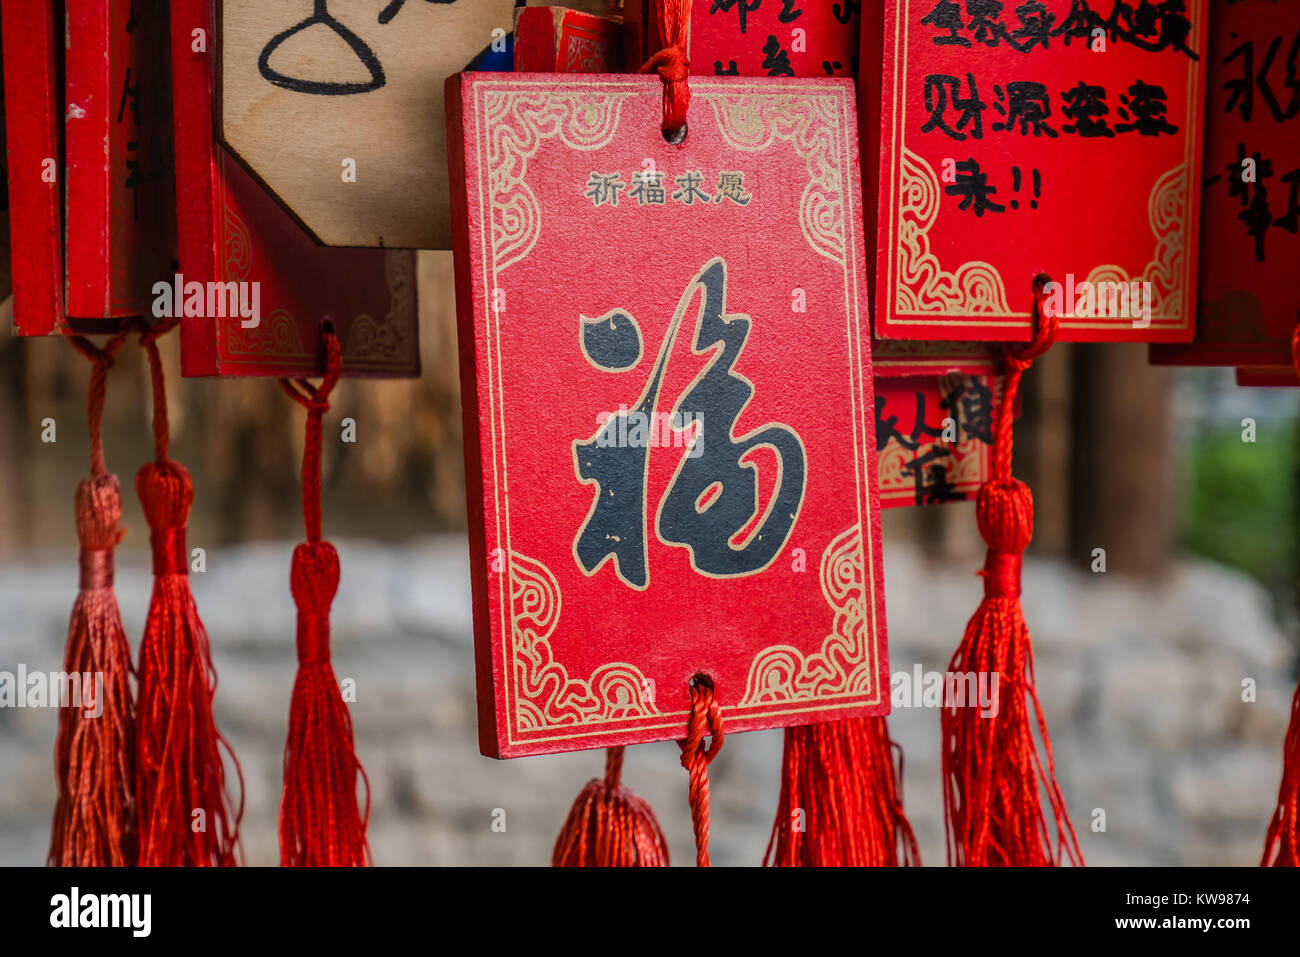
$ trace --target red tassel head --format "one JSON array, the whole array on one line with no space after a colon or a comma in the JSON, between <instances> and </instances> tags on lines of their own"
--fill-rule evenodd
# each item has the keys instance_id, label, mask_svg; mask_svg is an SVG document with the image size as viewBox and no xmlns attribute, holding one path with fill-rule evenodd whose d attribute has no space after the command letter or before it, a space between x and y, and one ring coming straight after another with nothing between
<instances>
[{"instance_id":1,"label":"red tassel head","mask_svg":"<svg viewBox=\"0 0 1300 957\"><path fill-rule=\"evenodd\" d=\"M338 589L340 574L339 558L336 549L327 541L299 543L293 554L290 579L291 591L296 605L300 612L327 614Z\"/></svg>"},{"instance_id":2,"label":"red tassel head","mask_svg":"<svg viewBox=\"0 0 1300 957\"><path fill-rule=\"evenodd\" d=\"M149 526L155 530L183 528L187 525L193 498L193 484L187 469L177 462L168 459L147 464L138 470L136 477L136 491Z\"/></svg>"},{"instance_id":3,"label":"red tassel head","mask_svg":"<svg viewBox=\"0 0 1300 957\"><path fill-rule=\"evenodd\" d=\"M978 492L976 503L976 517L980 533L990 551L1005 554L1021 554L1033 537L1033 499L1031 489L1023 482L1011 477L1008 481L995 481L984 484Z\"/></svg>"},{"instance_id":4,"label":"red tassel head","mask_svg":"<svg viewBox=\"0 0 1300 957\"><path fill-rule=\"evenodd\" d=\"M122 508L120 483L116 475L104 474L81 480L76 490L76 520L79 543L82 551L106 551L115 548L125 535L125 531L121 527Z\"/></svg>"},{"instance_id":5,"label":"red tassel head","mask_svg":"<svg viewBox=\"0 0 1300 957\"><path fill-rule=\"evenodd\" d=\"M557 867L667 867L670 862L667 844L659 824L649 804L621 785L622 746L608 749L605 777L590 780L577 798L557 838L551 863Z\"/></svg>"}]
</instances>

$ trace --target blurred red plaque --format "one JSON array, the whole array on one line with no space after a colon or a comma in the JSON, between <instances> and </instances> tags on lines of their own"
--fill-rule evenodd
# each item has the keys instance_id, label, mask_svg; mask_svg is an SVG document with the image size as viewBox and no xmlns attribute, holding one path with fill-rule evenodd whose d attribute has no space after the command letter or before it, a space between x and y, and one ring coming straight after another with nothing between
<instances>
[{"instance_id":1,"label":"blurred red plaque","mask_svg":"<svg viewBox=\"0 0 1300 957\"><path fill-rule=\"evenodd\" d=\"M973 376L951 373L943 375L875 376L875 426L881 508L888 508L971 500L990 475L993 421L1001 386L997 378L987 375Z\"/></svg>"},{"instance_id":2,"label":"blurred red plaque","mask_svg":"<svg viewBox=\"0 0 1300 957\"><path fill-rule=\"evenodd\" d=\"M661 135L662 84L653 76L461 75L448 81L448 112L453 208L482 751L504 757L682 737L689 709L688 682L709 675L732 732L887 712L888 686L873 430L873 402L852 83L845 80L693 79L688 136L676 147Z\"/></svg>"},{"instance_id":3,"label":"blurred red plaque","mask_svg":"<svg viewBox=\"0 0 1300 957\"><path fill-rule=\"evenodd\" d=\"M1295 76L1300 64L1300 4L1255 0L1229 3L1213 2L1208 58L1207 123L1197 333L1189 345L1152 347L1151 360L1158 364L1199 365L1291 366L1291 334L1300 318L1300 285L1295 274L1300 258L1300 91Z\"/></svg>"}]
</instances>

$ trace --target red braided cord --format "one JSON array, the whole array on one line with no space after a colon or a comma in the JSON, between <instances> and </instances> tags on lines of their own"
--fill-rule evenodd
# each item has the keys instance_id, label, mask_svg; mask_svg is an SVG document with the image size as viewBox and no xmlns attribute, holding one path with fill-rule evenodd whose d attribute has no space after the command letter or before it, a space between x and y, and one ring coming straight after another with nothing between
<instances>
[{"instance_id":1,"label":"red braided cord","mask_svg":"<svg viewBox=\"0 0 1300 957\"><path fill-rule=\"evenodd\" d=\"M325 331L322 336L326 355L326 372L319 386L314 386L304 379L281 379L280 384L287 395L306 409L308 413L302 471L303 510L307 540L313 543L321 541L322 521L321 494L322 422L325 413L329 411L328 396L338 382L341 375L341 349L333 332Z\"/></svg>"},{"instance_id":2,"label":"red braided cord","mask_svg":"<svg viewBox=\"0 0 1300 957\"><path fill-rule=\"evenodd\" d=\"M688 81L689 63L685 52L691 12L691 0L658 0L659 37L662 48L643 65L638 72L645 73L657 71L664 83L662 131L670 139L677 143L684 134L690 97Z\"/></svg>"},{"instance_id":3,"label":"red braided cord","mask_svg":"<svg viewBox=\"0 0 1300 957\"><path fill-rule=\"evenodd\" d=\"M689 771L689 797L697 854L697 866L711 867L708 848L709 830L709 785L707 768L723 745L724 727L720 706L716 702L712 684L697 678L689 687L692 705L687 738L678 741L681 752L681 765ZM711 743L706 747L704 741L708 735L712 735Z\"/></svg>"},{"instance_id":4,"label":"red braided cord","mask_svg":"<svg viewBox=\"0 0 1300 957\"><path fill-rule=\"evenodd\" d=\"M124 329L111 337L102 349L96 346L83 336L78 335L70 337L69 341L73 348L92 362L92 371L89 385L87 402L90 446L90 464L92 476L97 477L108 474L102 444L102 420L105 401L107 373L129 333Z\"/></svg>"}]
</instances>

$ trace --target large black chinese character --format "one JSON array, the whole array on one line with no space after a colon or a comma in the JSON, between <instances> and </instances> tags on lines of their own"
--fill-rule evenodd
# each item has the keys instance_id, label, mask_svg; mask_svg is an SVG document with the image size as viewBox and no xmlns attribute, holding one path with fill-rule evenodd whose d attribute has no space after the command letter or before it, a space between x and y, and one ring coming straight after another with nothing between
<instances>
[{"instance_id":1,"label":"large black chinese character","mask_svg":"<svg viewBox=\"0 0 1300 957\"><path fill-rule=\"evenodd\" d=\"M1030 81L1012 81L1007 83L1005 93L1007 104L1004 108L1001 102L994 103L994 109L1006 119L1001 123L995 122L992 128L996 131L1014 131L1018 128L1020 135L1027 135L1031 130L1034 136L1046 135L1054 139L1059 133L1046 122L1051 114L1049 94L1044 84ZM1000 85L995 85L995 93L999 100L1003 99L1003 92Z\"/></svg>"},{"instance_id":2,"label":"large black chinese character","mask_svg":"<svg viewBox=\"0 0 1300 957\"><path fill-rule=\"evenodd\" d=\"M736 421L754 393L754 385L733 371L752 327L748 316L726 314L727 280L725 261L716 257L690 282L677 307L651 375L635 408L609 416L592 438L573 442L575 468L581 482L596 485L593 506L574 542L574 557L587 574L593 574L611 557L621 580L640 590L648 586L647 510L648 442L618 441L618 435L630 435L629 419L652 420L669 357L683 320L695 299L700 296L693 348L696 354L713 353L710 362L678 400L669 421L675 431L696 430L658 507L655 529L662 542L689 549L693 568L708 576L742 576L760 571L773 561L786 544L802 504L806 482L806 460L802 442L792 428L769 422L742 436L734 435ZM641 360L641 332L630 315L617 310L597 320L583 320L583 353L598 367L614 372L632 368ZM762 446L774 452L780 466L770 505L760 509L758 471L749 454Z\"/></svg>"},{"instance_id":3,"label":"large black chinese character","mask_svg":"<svg viewBox=\"0 0 1300 957\"><path fill-rule=\"evenodd\" d=\"M712 15L720 12L725 14L734 8L738 11L740 33L744 34L747 30L747 18L749 13L754 11L760 6L761 0L714 0L708 12Z\"/></svg>"},{"instance_id":4,"label":"large black chinese character","mask_svg":"<svg viewBox=\"0 0 1300 957\"><path fill-rule=\"evenodd\" d=\"M966 98L960 97L961 83L959 78L951 75L926 75L923 93L924 107L931 112L930 119L920 128L923 133L937 129L956 141L964 141L968 135L961 131L969 124L971 128L970 136L975 139L982 139L982 112L987 106L980 98L973 73L966 74L971 96ZM954 125L950 126L944 118L950 103L954 110L960 112Z\"/></svg>"},{"instance_id":5,"label":"large black chinese character","mask_svg":"<svg viewBox=\"0 0 1300 957\"><path fill-rule=\"evenodd\" d=\"M957 33L964 27L960 5L952 0L938 0L934 8L920 20L921 24L948 31L947 36L935 36L932 41L936 45L958 45L970 48L971 40Z\"/></svg>"},{"instance_id":6,"label":"large black chinese character","mask_svg":"<svg viewBox=\"0 0 1300 957\"><path fill-rule=\"evenodd\" d=\"M1004 212L1006 207L993 201L990 196L998 191L996 187L988 186L988 174L981 172L978 161L972 158L955 164L958 175L955 183L945 187L945 194L962 197L957 209L962 210L972 209L976 216L982 218L985 211Z\"/></svg>"},{"instance_id":7,"label":"large black chinese character","mask_svg":"<svg viewBox=\"0 0 1300 957\"><path fill-rule=\"evenodd\" d=\"M1106 91L1102 86L1084 84L1081 80L1076 87L1061 93L1063 104L1061 108L1062 115L1073 123L1062 127L1063 131L1085 137L1112 137L1116 134L1109 126L1105 117L1110 111L1105 101Z\"/></svg>"},{"instance_id":8,"label":"large black chinese character","mask_svg":"<svg viewBox=\"0 0 1300 957\"><path fill-rule=\"evenodd\" d=\"M1167 121L1167 95L1163 87L1138 80L1128 88L1128 95L1120 95L1120 102L1124 105L1117 112L1119 117L1132 122L1116 123L1114 129L1120 133L1136 130L1141 136L1156 136L1162 133L1171 134L1178 132L1178 128Z\"/></svg>"},{"instance_id":9,"label":"large black chinese character","mask_svg":"<svg viewBox=\"0 0 1300 957\"><path fill-rule=\"evenodd\" d=\"M932 464L949 457L949 453L937 446L933 446L924 453L902 466L902 471L912 476L914 480L915 500L916 505L937 504L949 501L966 499L965 495L957 491L955 486L948 478L948 465Z\"/></svg>"}]
</instances>

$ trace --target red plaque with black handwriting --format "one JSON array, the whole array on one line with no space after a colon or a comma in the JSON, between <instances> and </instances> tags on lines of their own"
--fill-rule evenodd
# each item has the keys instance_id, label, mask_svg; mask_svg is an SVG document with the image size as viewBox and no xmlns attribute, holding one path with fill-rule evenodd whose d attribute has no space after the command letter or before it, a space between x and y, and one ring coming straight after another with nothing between
<instances>
[{"instance_id":1,"label":"red plaque with black handwriting","mask_svg":"<svg viewBox=\"0 0 1300 957\"><path fill-rule=\"evenodd\" d=\"M888 694L870 355L853 90L848 80L693 79L687 137L671 146L660 132L663 87L657 77L460 74L447 88L453 210L482 751L502 757L676 738L685 733L692 677L709 677L731 732L887 712Z\"/></svg>"},{"instance_id":2,"label":"red plaque with black handwriting","mask_svg":"<svg viewBox=\"0 0 1300 957\"><path fill-rule=\"evenodd\" d=\"M1058 338L1079 341L1186 342L1193 336L1206 26L1206 0L1136 3L1131 0L1036 0L1024 3L941 0L868 0L863 7L861 95L867 180L877 202L878 231L873 238L875 331L880 338L1022 340L1031 338L1032 281L1043 272L1060 284Z\"/></svg>"}]
</instances>

